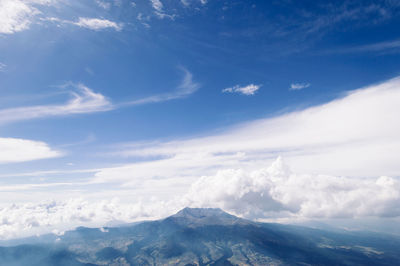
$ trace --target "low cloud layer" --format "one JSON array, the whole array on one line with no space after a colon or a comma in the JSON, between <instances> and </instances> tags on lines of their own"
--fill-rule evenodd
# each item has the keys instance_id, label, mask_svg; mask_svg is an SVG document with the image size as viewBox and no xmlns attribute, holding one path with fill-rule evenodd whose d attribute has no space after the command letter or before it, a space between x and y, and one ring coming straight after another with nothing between
<instances>
[{"instance_id":1,"label":"low cloud layer","mask_svg":"<svg viewBox=\"0 0 400 266\"><path fill-rule=\"evenodd\" d=\"M0 209L0 239L6 239L30 235L38 233L59 232L71 229L77 226L104 226L111 223L131 222L146 219L158 219L169 215L186 206L197 207L219 207L234 214L251 219L285 219L289 221L313 219L371 218L400 217L400 183L398 179L384 176L373 178L356 178L332 176L313 174L297 174L292 172L282 159L278 158L271 166L251 171L243 169L225 169L217 171L214 175L199 177L181 194L177 193L170 195L168 200L162 200L156 197L149 197L141 200L136 197L134 187L130 193L129 201L111 200L93 200L76 199L24 204L13 204ZM147 183L138 183L139 189L148 194L162 183L166 186L178 181L167 179ZM112 195L123 195L119 192L109 191Z\"/></svg>"},{"instance_id":2,"label":"low cloud layer","mask_svg":"<svg viewBox=\"0 0 400 266\"><path fill-rule=\"evenodd\" d=\"M91 202L81 199L73 199L62 201L49 201L36 204L31 203L23 204L15 204L6 207L0 208L0 239L8 239L53 232L59 234L65 230L72 229L76 226L82 225L91 226L103 226L110 222L124 222L133 221L139 218L144 219L148 218L146 212L152 212L152 208L150 203L145 209L142 203L122 204L116 199Z\"/></svg>"}]
</instances>

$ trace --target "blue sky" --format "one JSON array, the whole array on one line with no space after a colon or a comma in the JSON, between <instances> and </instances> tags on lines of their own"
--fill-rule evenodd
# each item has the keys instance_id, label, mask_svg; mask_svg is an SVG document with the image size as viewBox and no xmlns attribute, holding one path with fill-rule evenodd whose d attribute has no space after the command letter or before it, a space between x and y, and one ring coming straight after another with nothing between
<instances>
[{"instance_id":1,"label":"blue sky","mask_svg":"<svg viewBox=\"0 0 400 266\"><path fill-rule=\"evenodd\" d=\"M396 1L311 1L121 0L110 1L100 0L71 1L59 0L0 0L0 180L2 215L37 220L37 231L72 227L88 220L97 226L115 220L129 221L166 215L185 205L221 207L236 214L255 219L294 219L337 218L360 219L390 217L397 220L400 212L395 206L400 201L398 151L400 147L398 117L400 50L400 4ZM97 213L90 219L75 212L82 204L98 211L99 199L106 200L106 205L118 200L129 215L123 218L117 213ZM296 198L292 182L278 178L302 175L298 180L323 182L310 192L323 198ZM0 237L7 238L34 232L31 225L16 221L0 225ZM247 202L245 196L236 203L218 187L231 186L233 194L246 195L239 187L262 194L268 190L269 197L260 196L256 202ZM42 218L47 203L64 211L46 225ZM312 212L302 207L325 201L331 209ZM375 193L378 200L371 202L353 195ZM72 220L66 225L59 222L63 215L86 218ZM32 204L42 216L38 217L26 210L26 204ZM215 198L206 198L203 186L215 190ZM346 213L345 202L352 202L356 215ZM318 189L344 183L345 190ZM345 191L351 191L339 202L327 200L342 195ZM268 168L279 155L292 169L287 171L281 158ZM13 203L21 204L12 215L10 207ZM252 179L267 173L260 184ZM364 211L369 208L381 210L373 213ZM227 169L243 172L226 174Z\"/></svg>"}]
</instances>

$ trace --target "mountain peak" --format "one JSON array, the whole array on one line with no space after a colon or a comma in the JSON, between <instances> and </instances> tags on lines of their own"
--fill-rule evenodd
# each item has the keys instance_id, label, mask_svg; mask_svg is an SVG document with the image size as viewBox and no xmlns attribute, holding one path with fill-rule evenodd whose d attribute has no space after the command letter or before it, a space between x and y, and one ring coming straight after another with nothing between
<instances>
[{"instance_id":1,"label":"mountain peak","mask_svg":"<svg viewBox=\"0 0 400 266\"><path fill-rule=\"evenodd\" d=\"M233 216L218 208L195 208L185 207L185 208L181 210L174 215L172 216L177 217L188 217L199 218L207 216L227 216L225 215Z\"/></svg>"},{"instance_id":2,"label":"mountain peak","mask_svg":"<svg viewBox=\"0 0 400 266\"><path fill-rule=\"evenodd\" d=\"M235 216L231 215L224 211L219 208L192 208L186 207L175 214L167 218L168 219L178 223L182 225L193 227L197 226L210 225L231 225L240 223L241 224L250 223L250 222Z\"/></svg>"}]
</instances>

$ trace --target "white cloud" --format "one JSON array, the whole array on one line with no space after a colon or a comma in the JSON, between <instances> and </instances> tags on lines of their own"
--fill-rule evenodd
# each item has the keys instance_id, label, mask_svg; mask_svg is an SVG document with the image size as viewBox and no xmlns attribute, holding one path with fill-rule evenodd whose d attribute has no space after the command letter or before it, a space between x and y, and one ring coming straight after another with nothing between
<instances>
[{"instance_id":1,"label":"white cloud","mask_svg":"<svg viewBox=\"0 0 400 266\"><path fill-rule=\"evenodd\" d=\"M169 215L186 206L197 207L219 207L234 214L251 219L272 219L284 218L288 220L355 218L388 217L400 217L400 183L398 179L384 176L377 178L355 178L310 174L294 174L279 157L270 167L250 171L243 169L230 169L220 170L215 174L198 178L193 183L181 178L159 179L139 179L129 190L110 190L107 195L100 192L97 198L108 198L116 193L120 196L127 194L127 200L123 201L115 198L111 200L74 199L24 204L12 204L0 208L0 239L18 237L49 232L55 230L59 232L79 226L102 226L112 223L129 222L146 219L158 219ZM170 188L168 200L161 200L159 196ZM182 191L177 191L176 187L180 183L186 183ZM137 198L138 191L146 194L147 198ZM51 186L64 185L66 184L47 184ZM0 187L2 191L9 189ZM157 198L151 196L156 194Z\"/></svg>"},{"instance_id":2,"label":"white cloud","mask_svg":"<svg viewBox=\"0 0 400 266\"><path fill-rule=\"evenodd\" d=\"M309 83L292 83L289 89L290 90L302 90L302 89L310 87L312 85Z\"/></svg>"},{"instance_id":3,"label":"white cloud","mask_svg":"<svg viewBox=\"0 0 400 266\"><path fill-rule=\"evenodd\" d=\"M143 104L163 102L167 101L186 97L191 94L192 94L197 91L200 86L201 85L193 81L193 74L184 68L180 68L184 72L184 76L181 82L175 91L168 93L161 94L148 97L124 103L124 104L121 105L139 105Z\"/></svg>"},{"instance_id":4,"label":"white cloud","mask_svg":"<svg viewBox=\"0 0 400 266\"><path fill-rule=\"evenodd\" d=\"M13 138L0 138L0 164L5 163L9 163L22 162L43 159L52 158L57 157L62 155L62 153L58 151L53 150L44 142Z\"/></svg>"},{"instance_id":5,"label":"white cloud","mask_svg":"<svg viewBox=\"0 0 400 266\"><path fill-rule=\"evenodd\" d=\"M57 232L62 234L64 230L70 230L79 225L94 226L101 226L113 221L120 222L131 222L140 219L146 219L149 213L154 214L152 203L148 202L146 206L139 202L132 204L122 204L117 199L89 202L82 199L71 199L62 201L50 201L38 203L16 204L0 208L0 239L8 239L52 232ZM161 211L161 214L166 213L162 211L161 204L157 202L157 212Z\"/></svg>"},{"instance_id":6,"label":"white cloud","mask_svg":"<svg viewBox=\"0 0 400 266\"><path fill-rule=\"evenodd\" d=\"M33 18L39 13L39 11L24 1L14 0L0 0L0 33L10 34L28 29L31 23Z\"/></svg>"},{"instance_id":7,"label":"white cloud","mask_svg":"<svg viewBox=\"0 0 400 266\"><path fill-rule=\"evenodd\" d=\"M40 20L56 23L59 25L65 24L78 26L84 28L92 30L99 31L107 29L113 29L117 31L121 31L122 30L124 25L121 23L119 23L105 19L93 18L88 18L80 17L78 21L64 20L60 19L56 17L46 17L48 18L43 18Z\"/></svg>"},{"instance_id":8,"label":"white cloud","mask_svg":"<svg viewBox=\"0 0 400 266\"><path fill-rule=\"evenodd\" d=\"M186 205L220 207L246 217L294 219L301 218L337 218L400 217L400 187L398 178L392 178L400 175L400 166L398 162L400 146L400 126L398 119L400 112L400 77L383 83L350 92L341 98L325 104L271 118L257 120L208 136L164 142L121 144L115 152L120 156L142 157L138 162L109 168L80 170L76 172L79 177L84 173L88 175L84 187L77 184L68 185L74 190L62 189L62 194L54 192L56 185L46 192L46 198L70 197L83 193L93 198L107 198L118 193L118 197L124 197L125 204L103 208L98 206L109 206L110 202L89 201L85 203L58 203L51 207L39 204L9 207L2 212L5 219L0 218L3 237L40 228L56 227L62 229L62 220L70 225L103 223L114 220L130 221L142 217L158 217L169 214ZM17 198L44 197L43 192L35 185L20 191ZM293 170L289 169L279 160L267 169L263 166L278 154L283 155ZM17 189L8 185L0 195L4 203L9 194L15 197ZM187 72L181 86L195 90L191 76ZM62 176L62 171L56 173L49 171L48 175ZM139 206L131 202L139 202L141 196L143 203ZM35 178L41 177L44 173L35 173ZM17 217L10 222L7 217Z\"/></svg>"},{"instance_id":9,"label":"white cloud","mask_svg":"<svg viewBox=\"0 0 400 266\"><path fill-rule=\"evenodd\" d=\"M68 21L70 20L64 20L54 17L45 17L40 10L40 6L53 6L59 1L55 0L0 0L0 34L11 34L29 29L29 28L36 20L40 19L40 21L47 21L71 24L98 31L99 30L110 28L120 31L124 25L106 19L92 18L87 18L81 17L78 22ZM95 2L103 8L108 9L110 8L110 3L98 0Z\"/></svg>"},{"instance_id":10,"label":"white cloud","mask_svg":"<svg viewBox=\"0 0 400 266\"><path fill-rule=\"evenodd\" d=\"M107 10L110 9L111 5L111 4L112 3L99 0L97 0L95 1L98 6L102 8Z\"/></svg>"},{"instance_id":11,"label":"white cloud","mask_svg":"<svg viewBox=\"0 0 400 266\"><path fill-rule=\"evenodd\" d=\"M41 12L38 8L38 6L45 6L54 5L58 0L0 0L0 33L7 34L11 34L25 30L29 29L30 25L34 22L37 16L41 14Z\"/></svg>"},{"instance_id":12,"label":"white cloud","mask_svg":"<svg viewBox=\"0 0 400 266\"><path fill-rule=\"evenodd\" d=\"M156 11L155 14L156 14L158 18L162 19L167 18L173 20L174 20L176 16L175 14L169 15L171 14L167 14L163 12L160 12Z\"/></svg>"},{"instance_id":13,"label":"white cloud","mask_svg":"<svg viewBox=\"0 0 400 266\"><path fill-rule=\"evenodd\" d=\"M262 119L236 126L223 132L214 135L171 141L128 144L116 147L115 155L138 157L144 158L139 162L102 170L97 173L95 178L96 182L135 182L144 178L170 178L175 177L195 179L197 175L212 175L216 169L239 167L245 169L256 169L278 155L283 155L295 171L309 173L317 172L331 175L360 176L400 176L400 166L398 162L400 146L400 125L397 120L400 115L400 77L380 84L351 92L342 98L325 104L271 118Z\"/></svg>"},{"instance_id":14,"label":"white cloud","mask_svg":"<svg viewBox=\"0 0 400 266\"><path fill-rule=\"evenodd\" d=\"M163 3L159 0L150 0L153 8L158 12L162 13L163 11Z\"/></svg>"},{"instance_id":15,"label":"white cloud","mask_svg":"<svg viewBox=\"0 0 400 266\"><path fill-rule=\"evenodd\" d=\"M175 14L171 15L164 12L164 7L163 3L159 0L150 0L152 6L154 10L154 15L155 13L157 17L161 19L167 18L173 20L174 20L176 16Z\"/></svg>"},{"instance_id":16,"label":"white cloud","mask_svg":"<svg viewBox=\"0 0 400 266\"><path fill-rule=\"evenodd\" d=\"M181 68L184 73L184 76L181 82L174 91L167 93L155 95L136 100L113 105L104 95L95 92L83 84L66 83L63 87L71 87L74 89L69 93L72 95L72 99L63 104L55 104L31 106L20 107L4 109L0 109L0 124L8 123L18 121L32 119L47 117L62 116L77 114L91 113L107 111L126 106L147 104L163 102L186 97L197 91L200 86L201 85L193 81L193 76L188 70Z\"/></svg>"},{"instance_id":17,"label":"white cloud","mask_svg":"<svg viewBox=\"0 0 400 266\"><path fill-rule=\"evenodd\" d=\"M109 28L114 29L118 31L122 30L123 26L122 24L111 21L106 19L90 18L84 18L80 17L78 22L76 22L72 23L72 24L85 28L98 31L100 30L109 29Z\"/></svg>"},{"instance_id":18,"label":"white cloud","mask_svg":"<svg viewBox=\"0 0 400 266\"><path fill-rule=\"evenodd\" d=\"M246 95L253 95L258 91L261 86L259 85L250 84L246 86L241 87L243 86L235 85L234 87L226 88L221 91L224 93L238 93Z\"/></svg>"},{"instance_id":19,"label":"white cloud","mask_svg":"<svg viewBox=\"0 0 400 266\"><path fill-rule=\"evenodd\" d=\"M0 109L0 124L4 123L37 118L68 115L72 114L89 113L105 111L112 109L112 105L102 94L94 92L83 84L68 84L77 90L71 92L73 98L65 104L55 105L44 105L21 107L5 109Z\"/></svg>"},{"instance_id":20,"label":"white cloud","mask_svg":"<svg viewBox=\"0 0 400 266\"><path fill-rule=\"evenodd\" d=\"M251 218L270 218L278 215L286 217L297 216L308 218L354 218L375 216L380 217L395 217L400 216L400 182L393 178L383 176L376 179L353 178L319 175L300 175L292 173L279 157L270 167L252 171L248 171L241 169L230 169L219 171L215 176L204 176L194 183L186 197L189 205L201 207L217 206L229 211Z\"/></svg>"},{"instance_id":21,"label":"white cloud","mask_svg":"<svg viewBox=\"0 0 400 266\"><path fill-rule=\"evenodd\" d=\"M186 7L187 7L192 3L194 2L191 0L181 0L181 3ZM197 1L199 2L203 5L205 5L207 2L207 0L201 0Z\"/></svg>"},{"instance_id":22,"label":"white cloud","mask_svg":"<svg viewBox=\"0 0 400 266\"><path fill-rule=\"evenodd\" d=\"M4 72L7 66L6 64L0 62L0 72Z\"/></svg>"},{"instance_id":23,"label":"white cloud","mask_svg":"<svg viewBox=\"0 0 400 266\"><path fill-rule=\"evenodd\" d=\"M322 54L337 54L358 53L366 53L371 52L384 54L389 53L399 53L400 44L400 40L398 39L394 39L396 40L392 40L375 43L368 44L364 45L348 47L344 47L332 49L327 50L322 52Z\"/></svg>"}]
</instances>

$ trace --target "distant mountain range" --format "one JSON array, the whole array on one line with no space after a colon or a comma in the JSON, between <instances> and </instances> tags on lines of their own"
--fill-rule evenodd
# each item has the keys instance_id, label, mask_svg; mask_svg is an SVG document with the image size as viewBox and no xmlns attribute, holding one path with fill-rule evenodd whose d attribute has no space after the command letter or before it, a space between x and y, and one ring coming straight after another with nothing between
<instances>
[{"instance_id":1,"label":"distant mountain range","mask_svg":"<svg viewBox=\"0 0 400 266\"><path fill-rule=\"evenodd\" d=\"M104 228L88 228L80 227L75 230L66 232L63 236L47 235L7 243L16 245L0 247L0 265L14 266L81 265L400 265L400 237L366 232L327 231L298 226L254 222L233 216L219 209L185 208L176 214L163 220L144 222L127 226Z\"/></svg>"}]
</instances>

